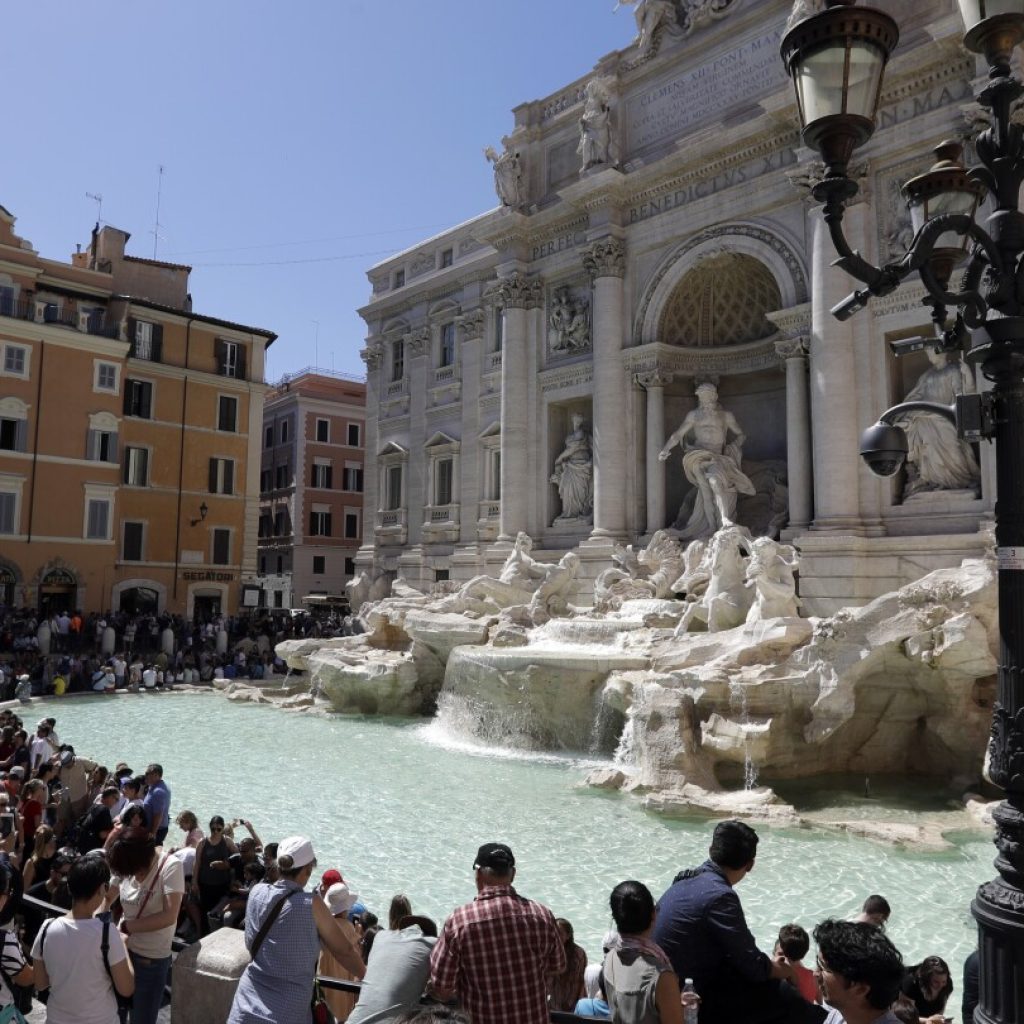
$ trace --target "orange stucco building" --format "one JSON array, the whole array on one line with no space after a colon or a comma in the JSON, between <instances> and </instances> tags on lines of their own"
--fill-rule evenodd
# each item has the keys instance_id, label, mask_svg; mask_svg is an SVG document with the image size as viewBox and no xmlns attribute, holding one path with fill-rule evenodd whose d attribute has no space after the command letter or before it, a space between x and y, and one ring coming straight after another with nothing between
<instances>
[{"instance_id":1,"label":"orange stucco building","mask_svg":"<svg viewBox=\"0 0 1024 1024\"><path fill-rule=\"evenodd\" d=\"M188 291L189 267L126 255L128 233L108 226L94 231L87 251L76 253L68 264L42 258L14 230L14 217L0 206L0 604L76 608L86 612L122 608L205 615L234 611L242 604L244 584L256 577L260 441L263 412L265 351L274 333L193 312Z\"/></svg>"}]
</instances>

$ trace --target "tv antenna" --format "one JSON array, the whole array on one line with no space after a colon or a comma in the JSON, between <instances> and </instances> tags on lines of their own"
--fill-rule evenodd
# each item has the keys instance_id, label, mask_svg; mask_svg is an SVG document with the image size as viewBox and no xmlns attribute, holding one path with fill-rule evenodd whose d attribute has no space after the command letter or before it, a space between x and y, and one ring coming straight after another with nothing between
<instances>
[{"instance_id":1,"label":"tv antenna","mask_svg":"<svg viewBox=\"0 0 1024 1024\"><path fill-rule=\"evenodd\" d=\"M85 197L97 202L97 215L96 219L98 224L102 222L102 211L103 195L100 193L93 193L86 191Z\"/></svg>"},{"instance_id":2,"label":"tv antenna","mask_svg":"<svg viewBox=\"0 0 1024 1024\"><path fill-rule=\"evenodd\" d=\"M159 232L162 225L159 220L162 190L162 181L165 169L163 164L158 165L158 184L156 200L156 209L154 227L152 232L154 239L153 260L157 257L158 242L162 237Z\"/></svg>"},{"instance_id":3,"label":"tv antenna","mask_svg":"<svg viewBox=\"0 0 1024 1024\"><path fill-rule=\"evenodd\" d=\"M311 323L315 326L314 341L314 367L318 367L318 343L320 322L316 320L311 320Z\"/></svg>"}]
</instances>

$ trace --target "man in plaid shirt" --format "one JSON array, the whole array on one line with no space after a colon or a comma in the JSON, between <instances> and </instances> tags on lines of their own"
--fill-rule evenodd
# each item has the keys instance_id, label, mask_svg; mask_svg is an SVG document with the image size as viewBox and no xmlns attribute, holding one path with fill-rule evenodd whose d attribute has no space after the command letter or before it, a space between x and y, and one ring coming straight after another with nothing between
<instances>
[{"instance_id":1,"label":"man in plaid shirt","mask_svg":"<svg viewBox=\"0 0 1024 1024\"><path fill-rule=\"evenodd\" d=\"M515 875L515 859L508 845L489 843L480 847L474 863L477 892L475 900L455 910L447 920L431 955L430 988L435 996L445 1002L456 996L475 1024L547 1024L549 1017L547 1002L548 975L561 973L566 967L565 952L551 910L517 894L512 885Z\"/></svg>"}]
</instances>

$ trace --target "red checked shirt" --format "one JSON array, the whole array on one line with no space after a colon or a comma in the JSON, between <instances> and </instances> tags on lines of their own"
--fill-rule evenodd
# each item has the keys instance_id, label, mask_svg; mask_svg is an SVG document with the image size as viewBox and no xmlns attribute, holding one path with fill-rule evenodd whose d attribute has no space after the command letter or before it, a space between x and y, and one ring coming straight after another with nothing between
<instances>
[{"instance_id":1,"label":"red checked shirt","mask_svg":"<svg viewBox=\"0 0 1024 1024\"><path fill-rule=\"evenodd\" d=\"M462 1006L468 1011L474 1024L547 1024L549 1017L547 1002L548 975L561 973L566 967L565 952L550 909L518 895L510 885L483 888L473 902L459 908L448 918L431 955L431 985L436 991L455 991Z\"/></svg>"}]
</instances>

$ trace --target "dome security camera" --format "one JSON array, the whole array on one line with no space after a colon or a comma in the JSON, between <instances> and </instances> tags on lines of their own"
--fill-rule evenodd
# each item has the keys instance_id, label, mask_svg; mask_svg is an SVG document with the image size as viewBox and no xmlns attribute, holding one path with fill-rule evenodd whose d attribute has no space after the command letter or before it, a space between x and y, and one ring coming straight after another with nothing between
<instances>
[{"instance_id":1,"label":"dome security camera","mask_svg":"<svg viewBox=\"0 0 1024 1024\"><path fill-rule=\"evenodd\" d=\"M891 477L897 473L905 461L908 451L908 445L905 432L901 427L885 423L880 421L867 429L862 433L860 444L860 455L874 475L885 477Z\"/></svg>"}]
</instances>

